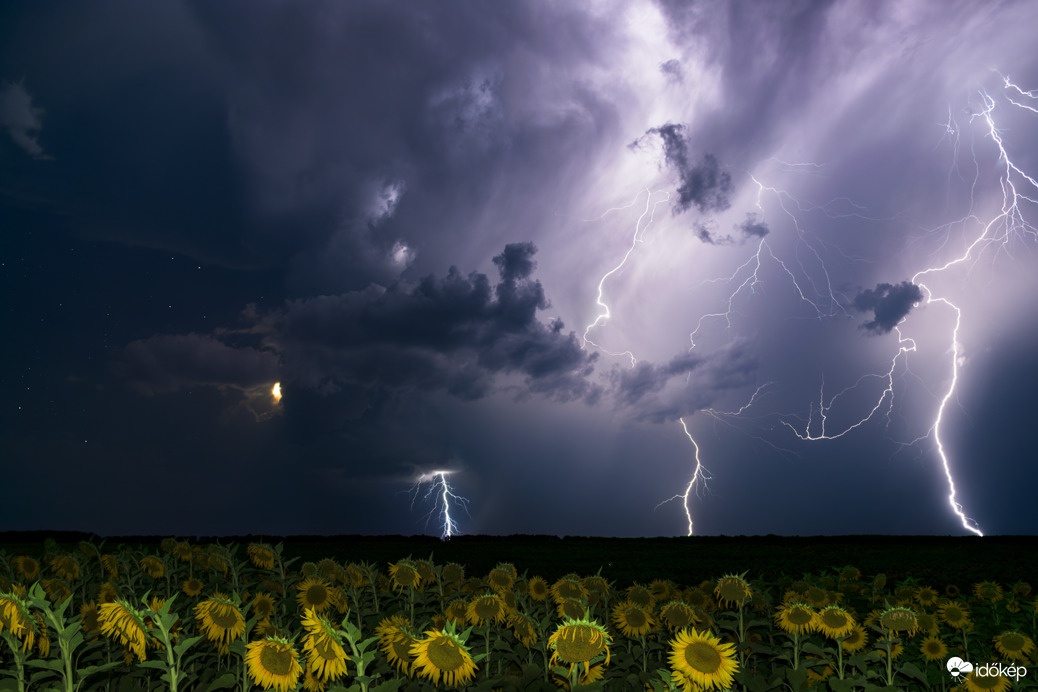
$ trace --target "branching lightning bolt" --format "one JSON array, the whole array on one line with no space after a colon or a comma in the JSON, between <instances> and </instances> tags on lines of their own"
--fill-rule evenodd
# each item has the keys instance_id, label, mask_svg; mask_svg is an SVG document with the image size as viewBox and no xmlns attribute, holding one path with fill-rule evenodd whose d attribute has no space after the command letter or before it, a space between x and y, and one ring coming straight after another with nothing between
<instances>
[{"instance_id":1,"label":"branching lightning bolt","mask_svg":"<svg viewBox=\"0 0 1038 692\"><path fill-rule=\"evenodd\" d=\"M459 533L457 522L451 512L452 502L464 509L468 513L468 499L455 493L446 478L455 472L447 470L436 470L420 474L411 489L412 501L412 508L422 485L428 483L429 487L422 498L433 505L426 517L426 525L433 515L439 515L441 526L441 538L447 539Z\"/></svg>"}]
</instances>

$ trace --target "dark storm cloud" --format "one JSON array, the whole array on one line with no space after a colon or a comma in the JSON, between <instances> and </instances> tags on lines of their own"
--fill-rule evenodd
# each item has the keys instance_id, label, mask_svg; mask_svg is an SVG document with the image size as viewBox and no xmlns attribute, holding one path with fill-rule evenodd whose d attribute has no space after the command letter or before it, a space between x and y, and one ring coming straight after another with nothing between
<instances>
[{"instance_id":1,"label":"dark storm cloud","mask_svg":"<svg viewBox=\"0 0 1038 692\"><path fill-rule=\"evenodd\" d=\"M874 319L862 324L863 328L877 334L889 333L910 312L914 305L922 301L923 297L920 287L909 281L904 281L899 284L893 285L886 283L879 283L875 289L868 289L857 295L853 302L853 307L862 312L873 311Z\"/></svg>"},{"instance_id":2,"label":"dark storm cloud","mask_svg":"<svg viewBox=\"0 0 1038 692\"><path fill-rule=\"evenodd\" d=\"M677 355L665 364L657 365L643 361L628 369L614 369L612 373L613 392L620 404L630 409L636 419L659 423L667 422L713 406L725 393L751 384L759 363L747 343L740 340L705 356L688 353Z\"/></svg>"},{"instance_id":3,"label":"dark storm cloud","mask_svg":"<svg viewBox=\"0 0 1038 692\"><path fill-rule=\"evenodd\" d=\"M536 248L530 243L510 244L494 260L502 277L494 287L484 273L463 274L453 266L444 277L427 276L415 285L397 283L387 289L372 287L365 291L293 301L268 323L269 341L284 355L287 384L326 394L348 390L359 396L376 398L392 391L446 391L466 401L481 398L492 391L495 375L519 375L523 380L524 389L556 400L593 399L599 390L588 381L598 354L587 354L573 332L564 333L561 321L543 324L536 314L549 306L540 281L530 280Z\"/></svg>"},{"instance_id":4,"label":"dark storm cloud","mask_svg":"<svg viewBox=\"0 0 1038 692\"><path fill-rule=\"evenodd\" d=\"M717 225L714 220L702 221L693 222L693 229L696 237L707 244L716 245L731 245L752 238L762 238L770 232L766 222L762 220L754 213L748 213L746 218L743 222L733 225L733 229L739 232L740 238L736 238L731 235L720 235L717 231Z\"/></svg>"},{"instance_id":5,"label":"dark storm cloud","mask_svg":"<svg viewBox=\"0 0 1038 692\"><path fill-rule=\"evenodd\" d=\"M278 379L278 363L276 354L247 347L234 348L208 335L188 334L182 335L159 336L132 342L125 347L121 357L113 366L114 370L136 390L149 395L175 392L190 387L205 386L228 387L247 389L262 385L269 385Z\"/></svg>"},{"instance_id":6,"label":"dark storm cloud","mask_svg":"<svg viewBox=\"0 0 1038 692\"><path fill-rule=\"evenodd\" d=\"M661 64L660 67L661 72L671 80L679 83L684 81L684 71L680 61L676 59L671 59Z\"/></svg>"},{"instance_id":7,"label":"dark storm cloud","mask_svg":"<svg viewBox=\"0 0 1038 692\"><path fill-rule=\"evenodd\" d=\"M729 194L732 188L730 174L722 171L716 158L711 153L704 153L698 161L693 159L683 125L668 123L662 126L648 130L645 135L654 134L660 136L664 148L665 160L679 174L678 200L673 208L676 213L686 211L694 205L701 213L726 210L730 205Z\"/></svg>"}]
</instances>

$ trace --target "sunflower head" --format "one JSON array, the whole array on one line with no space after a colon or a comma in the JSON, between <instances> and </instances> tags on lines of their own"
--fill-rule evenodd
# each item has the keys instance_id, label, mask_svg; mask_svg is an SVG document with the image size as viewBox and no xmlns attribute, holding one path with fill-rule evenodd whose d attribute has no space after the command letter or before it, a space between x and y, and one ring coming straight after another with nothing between
<instances>
[{"instance_id":1,"label":"sunflower head","mask_svg":"<svg viewBox=\"0 0 1038 692\"><path fill-rule=\"evenodd\" d=\"M116 639L143 662L145 658L145 646L147 630L143 615L127 602L117 598L114 602L101 604L98 609L98 618L102 634L110 638Z\"/></svg>"},{"instance_id":2,"label":"sunflower head","mask_svg":"<svg viewBox=\"0 0 1038 692\"><path fill-rule=\"evenodd\" d=\"M931 634L923 639L920 645L920 652L926 660L930 662L943 661L947 658L948 653L948 649L944 641L934 634Z\"/></svg>"},{"instance_id":3,"label":"sunflower head","mask_svg":"<svg viewBox=\"0 0 1038 692\"><path fill-rule=\"evenodd\" d=\"M656 597L650 589L643 585L635 583L628 587L626 591L626 600L641 606L647 609L652 609L656 602Z\"/></svg>"},{"instance_id":4,"label":"sunflower head","mask_svg":"<svg viewBox=\"0 0 1038 692\"><path fill-rule=\"evenodd\" d=\"M336 627L314 609L307 609L302 622L305 633L305 638L303 648L307 658L308 669L312 670L315 677L322 683L344 676L347 672L346 663L350 658L345 651L343 637Z\"/></svg>"},{"instance_id":5,"label":"sunflower head","mask_svg":"<svg viewBox=\"0 0 1038 692\"><path fill-rule=\"evenodd\" d=\"M701 690L726 689L732 686L734 681L733 676L739 669L733 644L722 644L718 638L708 631L701 632L692 628L681 631L670 643L669 662L674 675L681 681L690 683L686 687L691 688L694 684Z\"/></svg>"},{"instance_id":6,"label":"sunflower head","mask_svg":"<svg viewBox=\"0 0 1038 692\"><path fill-rule=\"evenodd\" d=\"M779 608L775 618L777 626L784 631L790 634L803 634L813 632L816 628L815 612L809 605L793 601Z\"/></svg>"},{"instance_id":7,"label":"sunflower head","mask_svg":"<svg viewBox=\"0 0 1038 692\"><path fill-rule=\"evenodd\" d=\"M465 577L465 571L463 566L457 563L448 563L441 569L441 579L446 584L457 585L464 581Z\"/></svg>"},{"instance_id":8,"label":"sunflower head","mask_svg":"<svg viewBox=\"0 0 1038 692\"><path fill-rule=\"evenodd\" d=\"M326 610L332 606L331 583L321 578L316 577L305 579L297 585L297 595L296 599L300 608L305 609L312 608L322 612Z\"/></svg>"},{"instance_id":9,"label":"sunflower head","mask_svg":"<svg viewBox=\"0 0 1038 692\"><path fill-rule=\"evenodd\" d=\"M817 613L816 618L817 629L828 638L836 639L849 635L855 623L853 618L850 613L838 606L832 605L824 608Z\"/></svg>"},{"instance_id":10,"label":"sunflower head","mask_svg":"<svg viewBox=\"0 0 1038 692\"><path fill-rule=\"evenodd\" d=\"M412 560L406 559L401 559L397 563L389 565L389 572L394 588L399 590L408 589L417 590L421 584L422 578L417 566Z\"/></svg>"},{"instance_id":11,"label":"sunflower head","mask_svg":"<svg viewBox=\"0 0 1038 692\"><path fill-rule=\"evenodd\" d=\"M749 584L744 580L744 575L725 575L718 580L714 590L715 597L720 604L728 606L736 606L741 607L752 597L753 591Z\"/></svg>"},{"instance_id":12,"label":"sunflower head","mask_svg":"<svg viewBox=\"0 0 1038 692\"><path fill-rule=\"evenodd\" d=\"M544 578L540 576L532 576L528 582L528 586L530 598L535 601L544 601L551 594L551 590Z\"/></svg>"},{"instance_id":13,"label":"sunflower head","mask_svg":"<svg viewBox=\"0 0 1038 692\"><path fill-rule=\"evenodd\" d=\"M607 631L595 621L585 618L577 619L565 618L548 640L548 648L553 651L550 662L551 666L557 663L569 664L571 674L575 666L583 664L585 675L589 670L590 664L600 656L604 656L605 665L609 663L610 657L609 645L611 638Z\"/></svg>"},{"instance_id":14,"label":"sunflower head","mask_svg":"<svg viewBox=\"0 0 1038 692\"><path fill-rule=\"evenodd\" d=\"M256 684L268 690L272 688L280 692L287 692L296 688L303 670L298 653L291 642L284 637L267 635L264 639L250 643L246 647L245 663L248 674Z\"/></svg>"},{"instance_id":15,"label":"sunflower head","mask_svg":"<svg viewBox=\"0 0 1038 692\"><path fill-rule=\"evenodd\" d=\"M556 613L559 618L568 618L578 620L586 616L587 612L586 601L579 601L571 599L565 599L557 602L556 607Z\"/></svg>"},{"instance_id":16,"label":"sunflower head","mask_svg":"<svg viewBox=\"0 0 1038 692\"><path fill-rule=\"evenodd\" d=\"M567 599L579 601L588 597L588 592L579 576L575 574L568 574L557 580L551 587L551 594L556 603Z\"/></svg>"},{"instance_id":17,"label":"sunflower head","mask_svg":"<svg viewBox=\"0 0 1038 692\"><path fill-rule=\"evenodd\" d=\"M969 622L969 611L963 602L955 601L950 601L940 605L938 609L938 616L940 620L951 627L958 629L963 629Z\"/></svg>"},{"instance_id":18,"label":"sunflower head","mask_svg":"<svg viewBox=\"0 0 1038 692\"><path fill-rule=\"evenodd\" d=\"M64 555L53 558L50 562L51 569L58 577L70 583L79 579L80 575L80 567L78 561L71 555Z\"/></svg>"},{"instance_id":19,"label":"sunflower head","mask_svg":"<svg viewBox=\"0 0 1038 692\"><path fill-rule=\"evenodd\" d=\"M165 566L163 561L156 556L149 555L142 558L139 562L141 569L147 574L154 579L160 579L164 577L165 571Z\"/></svg>"},{"instance_id":20,"label":"sunflower head","mask_svg":"<svg viewBox=\"0 0 1038 692\"><path fill-rule=\"evenodd\" d=\"M489 592L477 597L471 600L467 607L466 616L469 623L474 625L495 624L505 621L507 614L507 609L504 602L498 593Z\"/></svg>"},{"instance_id":21,"label":"sunflower head","mask_svg":"<svg viewBox=\"0 0 1038 692\"><path fill-rule=\"evenodd\" d=\"M640 605L627 601L616 605L612 612L612 620L617 629L626 636L632 638L640 638L656 628L656 622L649 610Z\"/></svg>"},{"instance_id":22,"label":"sunflower head","mask_svg":"<svg viewBox=\"0 0 1038 692\"><path fill-rule=\"evenodd\" d=\"M509 570L503 569L500 565L490 571L487 577L488 585L495 591L499 593L512 590L515 579Z\"/></svg>"},{"instance_id":23,"label":"sunflower head","mask_svg":"<svg viewBox=\"0 0 1038 692\"><path fill-rule=\"evenodd\" d=\"M201 592L205 584L196 578L191 578L183 582L182 589L185 594L192 597L197 597Z\"/></svg>"},{"instance_id":24,"label":"sunflower head","mask_svg":"<svg viewBox=\"0 0 1038 692\"><path fill-rule=\"evenodd\" d=\"M235 603L220 594L214 594L211 598L198 604L195 608L195 618L201 631L206 635L207 639L215 644L218 651L226 656L229 652L229 646L232 641L243 637L246 630L246 622L242 613Z\"/></svg>"},{"instance_id":25,"label":"sunflower head","mask_svg":"<svg viewBox=\"0 0 1038 692\"><path fill-rule=\"evenodd\" d=\"M880 615L878 622L880 627L892 633L904 632L909 636L913 635L917 630L919 626L918 619L915 612L911 609L906 607L897 606L884 610Z\"/></svg>"},{"instance_id":26,"label":"sunflower head","mask_svg":"<svg viewBox=\"0 0 1038 692\"><path fill-rule=\"evenodd\" d=\"M1025 635L1015 631L1005 631L993 638L996 648L1004 659L1020 662L1024 662L1028 660L1027 656L1035 651L1035 644L1031 638Z\"/></svg>"},{"instance_id":27,"label":"sunflower head","mask_svg":"<svg viewBox=\"0 0 1038 692\"><path fill-rule=\"evenodd\" d=\"M610 583L605 578L598 575L583 578L583 583L588 592L588 601L589 605L597 605L605 603L611 590Z\"/></svg>"},{"instance_id":28,"label":"sunflower head","mask_svg":"<svg viewBox=\"0 0 1038 692\"><path fill-rule=\"evenodd\" d=\"M974 593L977 599L993 603L1001 600L1004 596L1002 587L998 583L991 581L984 581L974 585Z\"/></svg>"},{"instance_id":29,"label":"sunflower head","mask_svg":"<svg viewBox=\"0 0 1038 692\"><path fill-rule=\"evenodd\" d=\"M529 649L537 639L537 631L532 621L524 614L518 612L514 612L509 616L508 625L512 628L514 637L524 646Z\"/></svg>"},{"instance_id":30,"label":"sunflower head","mask_svg":"<svg viewBox=\"0 0 1038 692\"><path fill-rule=\"evenodd\" d=\"M692 607L681 601L671 601L660 608L659 615L660 619L671 632L676 632L699 623L700 619Z\"/></svg>"},{"instance_id":31,"label":"sunflower head","mask_svg":"<svg viewBox=\"0 0 1038 692\"><path fill-rule=\"evenodd\" d=\"M264 543L250 543L247 548L247 554L254 565L258 568L266 570L270 570L274 569L276 555L274 550L268 545Z\"/></svg>"},{"instance_id":32,"label":"sunflower head","mask_svg":"<svg viewBox=\"0 0 1038 692\"><path fill-rule=\"evenodd\" d=\"M452 625L448 625L444 630L429 630L424 633L424 638L411 645L410 653L414 660L413 668L419 677L426 677L437 685L442 677L447 686L464 686L475 677L476 665L465 643L469 630L459 636Z\"/></svg>"}]
</instances>

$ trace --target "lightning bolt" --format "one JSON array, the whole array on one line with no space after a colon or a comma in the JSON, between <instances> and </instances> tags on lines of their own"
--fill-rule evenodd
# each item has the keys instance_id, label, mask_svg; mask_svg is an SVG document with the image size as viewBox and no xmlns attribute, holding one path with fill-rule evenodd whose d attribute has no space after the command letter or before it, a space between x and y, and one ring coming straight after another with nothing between
<instances>
[{"instance_id":1,"label":"lightning bolt","mask_svg":"<svg viewBox=\"0 0 1038 692\"><path fill-rule=\"evenodd\" d=\"M427 502L431 502L432 507L426 517L426 526L434 514L439 516L441 527L441 538L446 540L459 533L457 522L451 514L451 503L455 504L464 509L468 513L468 499L455 493L446 477L456 472L448 470L434 470L420 475L416 480L410 491L412 496L412 508L423 484L430 485L422 498Z\"/></svg>"}]
</instances>

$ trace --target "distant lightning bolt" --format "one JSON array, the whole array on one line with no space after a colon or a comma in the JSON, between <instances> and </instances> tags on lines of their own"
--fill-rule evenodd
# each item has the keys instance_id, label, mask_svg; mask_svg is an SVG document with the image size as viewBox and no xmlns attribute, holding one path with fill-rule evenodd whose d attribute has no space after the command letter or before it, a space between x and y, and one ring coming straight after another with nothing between
<instances>
[{"instance_id":1,"label":"distant lightning bolt","mask_svg":"<svg viewBox=\"0 0 1038 692\"><path fill-rule=\"evenodd\" d=\"M412 496L412 507L422 485L428 483L429 487L425 493L423 499L432 503L432 508L426 516L426 523L434 515L439 515L441 526L441 537L446 540L459 533L458 526L450 511L452 502L468 511L468 499L455 493L447 480L447 476L455 472L447 470L436 470L421 474L416 480L411 490Z\"/></svg>"}]
</instances>

